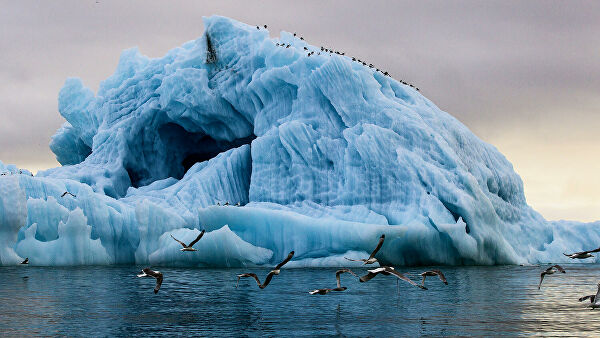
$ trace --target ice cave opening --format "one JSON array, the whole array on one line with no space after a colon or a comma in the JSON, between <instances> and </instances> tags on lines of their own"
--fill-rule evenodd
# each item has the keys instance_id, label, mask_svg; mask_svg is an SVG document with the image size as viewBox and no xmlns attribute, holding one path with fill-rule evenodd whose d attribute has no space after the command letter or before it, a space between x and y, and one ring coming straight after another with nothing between
<instances>
[{"instance_id":1,"label":"ice cave opening","mask_svg":"<svg viewBox=\"0 0 600 338\"><path fill-rule=\"evenodd\" d=\"M221 153L250 143L257 137L253 134L243 138L228 141L216 139L203 132L190 132L177 123L169 122L158 128L158 136L161 146L145 152L144 159L132 159L125 167L129 175L132 186L136 188L147 185L155 181L169 177L181 179L194 164L210 160Z\"/></svg>"}]
</instances>

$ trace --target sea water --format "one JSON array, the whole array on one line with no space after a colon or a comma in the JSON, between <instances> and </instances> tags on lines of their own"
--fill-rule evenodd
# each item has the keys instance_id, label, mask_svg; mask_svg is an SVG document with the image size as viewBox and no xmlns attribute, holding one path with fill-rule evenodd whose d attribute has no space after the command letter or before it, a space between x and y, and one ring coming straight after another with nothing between
<instances>
[{"instance_id":1,"label":"sea water","mask_svg":"<svg viewBox=\"0 0 600 338\"><path fill-rule=\"evenodd\" d=\"M283 269L264 290L259 289L252 278L242 279L236 290L237 273L256 272L262 281L269 269L208 269L154 268L164 273L164 281L158 294L153 294L154 278L136 278L140 266L96 267L0 267L0 335L22 336L28 335L107 336L163 335L208 336L296 336L300 335L355 336L474 335L528 335L535 334L558 335L590 335L600 328L600 310L592 310L577 300L582 295L595 294L600 275L600 265L573 264L564 266L568 273L546 276L541 290L537 290L540 274L546 266L497 266L441 267L448 280L447 286L434 276L426 280L427 290L422 290L389 276L380 275L365 284L349 274L342 274L342 283L349 290L322 295L308 295L310 289L336 287L335 268L309 268ZM418 274L431 267L397 269L420 283ZM358 275L365 275L367 268L353 268Z\"/></svg>"}]
</instances>

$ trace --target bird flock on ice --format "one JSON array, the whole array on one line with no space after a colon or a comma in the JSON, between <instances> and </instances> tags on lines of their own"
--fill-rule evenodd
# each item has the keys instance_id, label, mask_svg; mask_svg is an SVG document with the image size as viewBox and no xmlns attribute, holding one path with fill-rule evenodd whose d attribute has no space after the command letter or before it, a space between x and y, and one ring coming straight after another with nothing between
<instances>
[{"instance_id":1,"label":"bird flock on ice","mask_svg":"<svg viewBox=\"0 0 600 338\"><path fill-rule=\"evenodd\" d=\"M340 56L345 56L345 52L342 52L321 46L319 50L314 51L304 45L303 50L307 53L306 57L310 57L316 53L316 55L329 55L336 54ZM389 72L381 70L373 65L372 63L366 64L368 63L356 57L349 57L353 62L357 62L372 69L374 69L379 72L385 76L391 77ZM284 48L289 48L293 46L290 44L280 43L276 43L276 46ZM419 91L419 88L413 85L402 80L399 80L400 83L407 85ZM303 41L304 41L304 38L296 33L292 33L294 37ZM263 29L267 29L268 25L263 25ZM256 26L257 31L261 29L260 26Z\"/></svg>"}]
</instances>

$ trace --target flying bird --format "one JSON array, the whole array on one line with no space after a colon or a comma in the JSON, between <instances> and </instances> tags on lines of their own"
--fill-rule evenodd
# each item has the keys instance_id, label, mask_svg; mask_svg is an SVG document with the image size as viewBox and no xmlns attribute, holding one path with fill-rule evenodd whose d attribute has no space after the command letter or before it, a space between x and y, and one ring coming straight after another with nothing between
<instances>
[{"instance_id":1,"label":"flying bird","mask_svg":"<svg viewBox=\"0 0 600 338\"><path fill-rule=\"evenodd\" d=\"M359 278L360 282L366 282L370 280L379 274L388 275L393 275L398 278L409 283L414 286L418 287L422 289L427 290L425 286L417 284L409 278L400 273L396 271L393 267L384 266L379 268L371 270L368 270L368 274L363 276Z\"/></svg>"},{"instance_id":2,"label":"flying bird","mask_svg":"<svg viewBox=\"0 0 600 338\"><path fill-rule=\"evenodd\" d=\"M376 262L378 261L375 257L375 256L382 246L384 242L385 238L385 234L382 234L376 247L369 257L368 259L361 259L357 260L351 259L344 257L346 259L352 261L363 261L365 265L366 264L372 264Z\"/></svg>"},{"instance_id":3,"label":"flying bird","mask_svg":"<svg viewBox=\"0 0 600 338\"><path fill-rule=\"evenodd\" d=\"M591 257L595 257L589 253L591 253L600 252L600 247L598 248L593 250L578 252L570 254L562 253L566 256L572 259L583 259Z\"/></svg>"},{"instance_id":4,"label":"flying bird","mask_svg":"<svg viewBox=\"0 0 600 338\"><path fill-rule=\"evenodd\" d=\"M163 280L163 274L158 271L154 271L149 268L143 268L142 273L137 275L137 277L152 277L156 279L156 284L154 289L154 293L157 294L160 288Z\"/></svg>"},{"instance_id":5,"label":"flying bird","mask_svg":"<svg viewBox=\"0 0 600 338\"><path fill-rule=\"evenodd\" d=\"M238 279L236 284L236 288L238 287L240 279L247 277L251 277L255 279L260 289L264 289L270 282L274 275L279 275L281 267L290 261L294 254L294 251L291 251L285 259L280 263L272 270L268 273L263 283L261 283L258 277L255 273L244 273L237 275Z\"/></svg>"},{"instance_id":6,"label":"flying bird","mask_svg":"<svg viewBox=\"0 0 600 338\"><path fill-rule=\"evenodd\" d=\"M541 287L541 285L545 275L551 275L557 272L566 273L566 271L559 265L554 265L550 267L549 267L544 271L541 273L540 277L540 281L538 287L538 291Z\"/></svg>"},{"instance_id":7,"label":"flying bird","mask_svg":"<svg viewBox=\"0 0 600 338\"><path fill-rule=\"evenodd\" d=\"M426 271L420 274L423 277L421 285L425 286L424 285L424 283L427 276L435 276L437 275L442 282L447 285L448 285L448 283L443 273L439 270L435 269L435 270Z\"/></svg>"},{"instance_id":8,"label":"flying bird","mask_svg":"<svg viewBox=\"0 0 600 338\"><path fill-rule=\"evenodd\" d=\"M75 198L77 196L67 191L66 191L60 196L63 197L67 195L67 194L70 195Z\"/></svg>"},{"instance_id":9,"label":"flying bird","mask_svg":"<svg viewBox=\"0 0 600 338\"><path fill-rule=\"evenodd\" d=\"M29 259L28 258L24 258L26 259L19 264L29 264Z\"/></svg>"},{"instance_id":10,"label":"flying bird","mask_svg":"<svg viewBox=\"0 0 600 338\"><path fill-rule=\"evenodd\" d=\"M349 269L343 269L336 271L336 273L337 287L333 289L326 288L322 289L318 289L310 291L308 293L312 295L317 294L323 295L328 293L332 291L344 291L348 288L347 287L343 287L341 286L340 275L347 272L357 277L358 277L356 274Z\"/></svg>"},{"instance_id":11,"label":"flying bird","mask_svg":"<svg viewBox=\"0 0 600 338\"><path fill-rule=\"evenodd\" d=\"M580 303L581 302L587 299L590 299L591 306L592 308L596 308L600 307L600 283L599 281L598 286L597 293L594 295L589 295L579 298Z\"/></svg>"},{"instance_id":12,"label":"flying bird","mask_svg":"<svg viewBox=\"0 0 600 338\"><path fill-rule=\"evenodd\" d=\"M171 237L176 241L182 245L184 247L179 251L197 251L197 250L193 248L193 245L199 241L203 236L205 232L205 230L202 230L200 234L191 242L187 245L183 242L177 239L171 234Z\"/></svg>"}]
</instances>

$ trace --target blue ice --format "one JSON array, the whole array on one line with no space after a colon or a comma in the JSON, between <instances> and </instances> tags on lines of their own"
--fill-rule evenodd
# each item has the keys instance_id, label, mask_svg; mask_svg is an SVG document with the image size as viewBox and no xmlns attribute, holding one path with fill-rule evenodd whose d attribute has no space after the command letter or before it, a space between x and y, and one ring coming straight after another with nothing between
<instances>
[{"instance_id":1,"label":"blue ice","mask_svg":"<svg viewBox=\"0 0 600 338\"><path fill-rule=\"evenodd\" d=\"M76 78L68 79L59 94L59 113L67 120L51 139L50 147L62 166L31 175L28 171L0 163L0 247L0 265L17 264L26 256L33 265L139 264L224 267L273 265L293 249L297 253L289 266L345 266L353 264L343 258L367 257L383 233L387 239L378 256L380 263L400 265L435 264L510 264L566 261L562 252L596 248L600 242L600 223L548 222L526 203L522 181L509 162L496 148L482 141L455 118L441 110L412 87L340 55L326 53L284 31L272 38L269 31L214 15L204 19L205 33L158 58L148 58L135 49L123 51L115 73L103 82L95 94ZM170 235L189 241L202 229L208 231L193 253L181 253ZM304 47L316 53L308 57Z\"/></svg>"}]
</instances>

